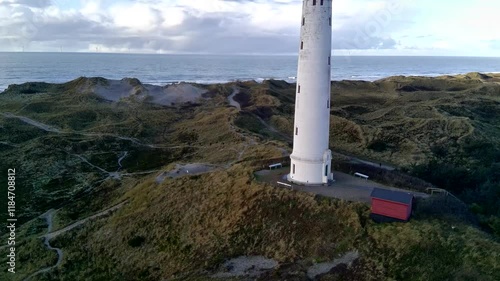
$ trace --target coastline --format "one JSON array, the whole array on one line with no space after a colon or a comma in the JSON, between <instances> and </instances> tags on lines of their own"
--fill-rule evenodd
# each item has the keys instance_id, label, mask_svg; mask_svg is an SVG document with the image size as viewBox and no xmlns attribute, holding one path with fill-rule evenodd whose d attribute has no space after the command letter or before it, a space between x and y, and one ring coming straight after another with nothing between
<instances>
[{"instance_id":1,"label":"coastline","mask_svg":"<svg viewBox=\"0 0 500 281\"><path fill-rule=\"evenodd\" d=\"M270 80L283 81L290 84L294 84L296 80L296 77L288 77L287 79L265 78L243 79L212 81L195 80L177 81L168 81L164 82L152 81L144 81L134 77L135 78L124 77L120 79L114 79L102 77L79 77L74 79L60 82L42 81L28 81L6 85L0 85L0 94L2 94L11 86L17 86L32 83L44 83L52 85L63 85L83 78L88 79L103 79L109 81L121 81L129 79L137 80L143 85L158 87L166 87L183 84L206 86L215 85L222 85L236 83L252 83L252 82L260 84ZM332 79L331 83L352 82L376 82L398 78L409 79L438 79L461 78L468 77L471 79L477 78L478 80L482 76L488 77L484 82L500 82L500 72L470 72L466 73L442 74L431 74L403 75L396 75L383 77L373 76L372 79L366 79L366 77L359 77L359 79ZM486 80L491 78L493 81L486 81Z\"/></svg>"},{"instance_id":2,"label":"coastline","mask_svg":"<svg viewBox=\"0 0 500 281\"><path fill-rule=\"evenodd\" d=\"M119 80L125 77L136 77L144 84L165 85L181 81L200 84L219 84L254 80L258 82L269 79L282 80L293 83L297 74L297 56L261 55L248 56L238 55L158 55L86 53L0 53L0 73L4 73L0 78L0 91L12 84L19 84L30 81L54 83L64 83L79 77L103 77L114 80ZM443 57L365 56L337 56L333 55L331 81L353 80L374 81L393 76L418 76L431 77L462 74L473 72L490 73L499 72L500 58L472 57Z\"/></svg>"},{"instance_id":3,"label":"coastline","mask_svg":"<svg viewBox=\"0 0 500 281\"><path fill-rule=\"evenodd\" d=\"M436 183L464 201L475 186L484 186L470 202L488 212L481 222L485 230L477 228L463 204L448 205L434 199L418 205L414 216L404 231L397 231L389 224L376 225L369 223L368 206L348 201L329 201L285 188L274 188L257 181L252 172L287 156L290 151L289 136L293 135L293 117L295 86L281 81L245 82L217 85L175 84L172 88L146 85L135 79L80 78L63 84L33 83L10 87L6 95L0 95L0 136L0 152L5 169L17 168L22 174L17 183L19 208L20 227L19 237L24 242L18 256L23 262L18 274L27 276L55 265L58 257L38 237L47 235L47 223L36 218L50 209L58 209L53 223L55 232L69 230L50 241L50 247L61 249L65 254L59 267L65 278L86 279L79 272L99 272L101 263L112 270L101 273L118 275L131 267L125 261L131 260L142 269L161 260L162 265L154 274L165 276L185 272L196 277L203 265L196 262L202 259L210 260L216 269L225 258L256 254L271 257L280 262L292 260L297 267L307 263L293 260L309 241L311 228L333 229L314 238L322 248L325 241L359 250L360 258L367 257L386 267L384 260L376 260L381 254L404 257L411 253L401 264L414 264L415 251L427 262L428 249L420 241L406 237L436 238L424 242L439 250L443 241L458 241L447 256L437 255L436 265L448 265L455 271L457 260L479 269L475 276L497 276L498 263L494 258L500 246L491 236L498 220L496 204L483 204L492 198L489 181L498 169L499 135L500 75L470 74L435 78L394 76L377 82L339 81L332 82L331 124L331 148L337 152L334 170L349 174L359 172L384 185L422 191L428 186L421 180L405 176L405 172ZM168 255L184 257L181 262L173 261L158 251L142 254L152 245L167 245ZM332 240L331 233L352 233L354 228L361 243L351 240ZM254 245L254 236L259 240L260 250L253 248L241 252L241 241ZM395 238L410 249L377 248L377 245L392 245ZM318 248L314 247L299 257L316 261ZM473 250L485 260L468 259L467 252L482 244L485 249ZM176 237L192 237L193 232L199 236L185 245ZM288 241L278 256L272 254L284 238ZM124 200L130 202L115 212L107 212ZM333 257L345 254L331 249L326 254ZM193 100L177 101L178 93ZM233 244L212 244L220 238ZM206 93L189 92L197 87L204 89ZM128 276L140 280L139 274L131 271ZM206 239L211 232L225 235ZM199 172L200 163L209 168ZM198 249L211 255L199 256ZM151 231L142 232L146 224ZM455 227L450 229L450 217Z\"/></svg>"}]
</instances>

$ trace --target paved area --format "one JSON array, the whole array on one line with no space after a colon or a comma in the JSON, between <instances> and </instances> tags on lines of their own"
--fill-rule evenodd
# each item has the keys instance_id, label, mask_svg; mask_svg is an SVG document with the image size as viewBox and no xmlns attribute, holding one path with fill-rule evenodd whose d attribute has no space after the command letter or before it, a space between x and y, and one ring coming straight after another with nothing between
<instances>
[{"instance_id":1,"label":"paved area","mask_svg":"<svg viewBox=\"0 0 500 281\"><path fill-rule=\"evenodd\" d=\"M388 186L340 172L334 171L333 174L335 182L328 186L305 186L292 184L286 180L286 174L289 172L287 168L276 170L263 170L256 173L260 181L264 181L281 188L288 188L330 197L351 201L370 203L370 195L375 187L384 189L395 190L411 193L416 197L421 197L425 198L429 196L428 194L405 190ZM290 187L278 184L277 181L291 185Z\"/></svg>"}]
</instances>

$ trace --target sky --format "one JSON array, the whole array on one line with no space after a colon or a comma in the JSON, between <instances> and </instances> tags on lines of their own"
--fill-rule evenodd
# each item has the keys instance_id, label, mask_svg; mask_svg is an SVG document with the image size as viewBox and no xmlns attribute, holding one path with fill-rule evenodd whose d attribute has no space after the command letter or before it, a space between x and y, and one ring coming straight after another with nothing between
<instances>
[{"instance_id":1,"label":"sky","mask_svg":"<svg viewBox=\"0 0 500 281\"><path fill-rule=\"evenodd\" d=\"M73 52L160 53L239 54L294 54L298 53L302 0L99 0L0 0L0 51ZM483 56L500 57L499 0L333 0L333 35L332 46L334 55L420 55Z\"/></svg>"}]
</instances>

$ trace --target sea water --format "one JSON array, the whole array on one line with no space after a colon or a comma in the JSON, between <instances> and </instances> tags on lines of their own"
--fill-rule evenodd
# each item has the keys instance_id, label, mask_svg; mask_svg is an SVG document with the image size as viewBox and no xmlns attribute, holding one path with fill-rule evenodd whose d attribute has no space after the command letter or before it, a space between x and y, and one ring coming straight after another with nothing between
<instances>
[{"instance_id":1,"label":"sea water","mask_svg":"<svg viewBox=\"0 0 500 281\"><path fill-rule=\"evenodd\" d=\"M125 77L134 77L145 83L161 85L183 81L187 82L208 83L220 83L239 80L252 80L261 81L265 79L278 79L294 82L297 70L297 56L273 55L173 55L151 54L118 54L96 53L20 53L0 53L0 91L4 90L9 84L16 84L32 81L41 81L55 83L67 82L82 76L89 77L102 77L110 79L121 79ZM411 57L385 56L334 56L332 63L332 80L365 80L372 81L394 75L411 75L434 76L449 74L459 74L471 72L500 72L500 58L472 57Z\"/></svg>"}]
</instances>

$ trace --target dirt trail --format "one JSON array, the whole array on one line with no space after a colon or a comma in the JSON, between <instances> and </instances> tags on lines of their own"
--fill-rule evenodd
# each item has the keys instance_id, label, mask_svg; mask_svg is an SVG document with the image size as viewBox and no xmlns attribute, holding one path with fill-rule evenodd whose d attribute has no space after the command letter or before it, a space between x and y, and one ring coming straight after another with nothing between
<instances>
[{"instance_id":1,"label":"dirt trail","mask_svg":"<svg viewBox=\"0 0 500 281\"><path fill-rule=\"evenodd\" d=\"M227 261L221 266L221 270L210 277L215 278L231 278L247 276L248 277L258 277L263 273L277 267L279 263L273 259L269 259L263 256L241 256Z\"/></svg>"},{"instance_id":2,"label":"dirt trail","mask_svg":"<svg viewBox=\"0 0 500 281\"><path fill-rule=\"evenodd\" d=\"M367 160L361 159L357 157L343 153L337 152L333 152L331 153L336 154L345 157L349 159L349 161L356 163L360 163L384 169L390 171L397 169L394 167L386 164L378 163ZM255 115L255 116L266 128L275 133L279 135L285 139L289 141L293 141L291 137L284 134L279 131L271 125L261 118L259 116Z\"/></svg>"},{"instance_id":3,"label":"dirt trail","mask_svg":"<svg viewBox=\"0 0 500 281\"><path fill-rule=\"evenodd\" d=\"M259 116L255 114L252 115L257 118L261 123L263 125L269 130L274 133L282 137L284 140L292 142L290 141L294 140L289 136L285 134L284 134L271 125L269 124Z\"/></svg>"},{"instance_id":4,"label":"dirt trail","mask_svg":"<svg viewBox=\"0 0 500 281\"><path fill-rule=\"evenodd\" d=\"M246 140L246 143L244 147L239 151L238 156L236 159L228 163L223 167L228 168L230 167L236 163L242 160L244 154L250 146L256 145L258 143L252 137L242 133L238 131L234 124L235 123L230 122L230 127L233 132ZM239 111L241 110L241 106L238 102L234 100L235 95L236 95L240 92L239 88L235 87L233 87L233 92L228 98L228 100L230 105L236 107Z\"/></svg>"},{"instance_id":5,"label":"dirt trail","mask_svg":"<svg viewBox=\"0 0 500 281\"><path fill-rule=\"evenodd\" d=\"M319 275L327 273L332 269L338 265L341 264L350 264L359 257L359 253L356 251L352 251L345 254L341 257L330 262L320 263L312 265L314 266L309 267L307 271L307 275L311 280L315 280L315 278Z\"/></svg>"},{"instance_id":6,"label":"dirt trail","mask_svg":"<svg viewBox=\"0 0 500 281\"><path fill-rule=\"evenodd\" d=\"M77 154L71 154L71 155L76 157L80 159L82 162L86 163L92 167L99 170L104 173L109 174L111 173L107 171L106 170L91 163L86 159L82 156Z\"/></svg>"},{"instance_id":7,"label":"dirt trail","mask_svg":"<svg viewBox=\"0 0 500 281\"><path fill-rule=\"evenodd\" d=\"M123 169L122 163L121 165L122 160L124 160L128 155L128 151L125 151L123 155L118 159L118 163L119 169L118 168L117 173L122 167Z\"/></svg>"},{"instance_id":8,"label":"dirt trail","mask_svg":"<svg viewBox=\"0 0 500 281\"><path fill-rule=\"evenodd\" d=\"M124 201L120 203L102 211L98 213L88 217L80 220L57 231L48 233L42 237L48 238L49 240L54 238L81 225L92 219L107 215L107 214L120 208L128 202L129 201Z\"/></svg>"},{"instance_id":9,"label":"dirt trail","mask_svg":"<svg viewBox=\"0 0 500 281\"><path fill-rule=\"evenodd\" d=\"M8 146L15 147L20 147L18 146L4 141L0 141L0 145L1 144Z\"/></svg>"},{"instance_id":10,"label":"dirt trail","mask_svg":"<svg viewBox=\"0 0 500 281\"><path fill-rule=\"evenodd\" d=\"M60 131L59 129L46 124L41 123L27 117L22 116L18 116L8 112L4 113L0 113L0 114L6 118L10 119L15 118L20 120L26 123L31 125L48 132L61 133L61 129Z\"/></svg>"},{"instance_id":11,"label":"dirt trail","mask_svg":"<svg viewBox=\"0 0 500 281\"><path fill-rule=\"evenodd\" d=\"M72 134L89 137L110 137L118 139L123 140L129 141L139 146L147 147L151 148L160 149L169 149L189 147L194 147L192 146L164 146L144 143L139 140L135 138L122 136L106 133L88 133L76 131L64 131L60 129L55 127L32 119L28 117L16 115L9 112L0 112L0 114L6 118L11 119L18 119L28 124L45 131L60 134Z\"/></svg>"},{"instance_id":12,"label":"dirt trail","mask_svg":"<svg viewBox=\"0 0 500 281\"><path fill-rule=\"evenodd\" d=\"M234 97L240 92L238 88L234 87L233 86L233 90L232 94L228 97L228 101L230 105L237 108L239 112L241 109L241 107L240 103L234 100Z\"/></svg>"},{"instance_id":13,"label":"dirt trail","mask_svg":"<svg viewBox=\"0 0 500 281\"><path fill-rule=\"evenodd\" d=\"M346 158L351 162L354 163L359 163L367 165L378 168L384 169L390 171L392 171L396 169L396 168L390 165L384 164L380 162L377 163L372 161L361 159L359 158L345 153L335 152L332 151L332 153Z\"/></svg>"},{"instance_id":14,"label":"dirt trail","mask_svg":"<svg viewBox=\"0 0 500 281\"><path fill-rule=\"evenodd\" d=\"M346 157L351 161L368 165L385 169L391 171L396 168L389 165L378 163L373 162L366 160L361 159L353 156L337 152L333 152L334 153ZM274 133L280 136L288 141L292 141L292 138L289 136L284 134L275 128L275 127L268 123L260 117L256 115L254 115L259 121L263 125L269 130ZM232 94L228 97L228 101L230 105L236 107L240 112L241 108L239 103L234 100L235 95L239 94L239 89L235 87ZM243 153L245 152L249 145L253 145L255 143L251 143L246 145L239 154L238 160L233 162L233 164L238 161L242 159ZM282 148L283 152L283 156L287 156L288 152ZM233 130L236 132L234 126L232 126Z\"/></svg>"},{"instance_id":15,"label":"dirt trail","mask_svg":"<svg viewBox=\"0 0 500 281\"><path fill-rule=\"evenodd\" d=\"M48 132L63 134L76 134L91 137L102 137L106 136L129 141L137 145L158 149L172 149L188 147L205 148L204 146L165 146L142 143L138 139L110 134L89 133L75 132L65 132L59 129L24 116L20 116L7 112L0 112L0 114L6 118L16 118L26 123ZM395 170L395 167L388 165L365 160L344 153L334 152L333 153L347 157L351 161L385 169L390 171ZM283 134L260 117L255 115L258 120L268 129L273 132L290 141L292 141L290 137ZM241 105L233 99L239 93L239 89L234 86L233 92L228 98L230 105L235 107L239 110L241 110ZM81 156L77 156L83 161L91 165L95 168L109 175L109 177L118 178L126 174L121 175L117 172L109 172L86 161ZM250 139L248 143L238 155L238 160L229 163L226 167L230 166L235 163L241 160L244 153L248 147L255 144L254 140ZM233 124L230 125L234 132L248 139L249 137L241 133L237 132ZM128 155L125 155L120 159L122 160ZM121 162L119 158L119 165L121 168Z\"/></svg>"},{"instance_id":16,"label":"dirt trail","mask_svg":"<svg viewBox=\"0 0 500 281\"><path fill-rule=\"evenodd\" d=\"M56 264L52 266L44 268L30 275L26 278L23 280L29 280L33 277L42 273L47 272L58 266L59 266L62 261L63 257L63 253L61 249L52 247L50 244L50 238L48 235L52 232L53 224L53 217L56 212L57 211L52 209L47 212L40 217L45 219L48 227L47 234L43 236L44 240L44 245L51 251L56 251L58 258Z\"/></svg>"},{"instance_id":17,"label":"dirt trail","mask_svg":"<svg viewBox=\"0 0 500 281\"><path fill-rule=\"evenodd\" d=\"M396 169L391 166L385 164L377 163L366 160L361 159L350 155L342 154L344 153L333 152L333 153L346 157L351 161L385 169L391 171ZM259 116L254 114L254 115L259 121L263 125L269 130L274 133L280 136L284 139L291 142L293 139L289 136L284 134L268 123ZM233 88L233 93L228 97L228 101L231 106L236 107L240 112L241 106L238 102L233 99L239 93L239 89L236 87ZM237 160L227 164L226 167L229 167L242 159L244 154L249 146L256 144L255 140L251 139L250 140L239 153ZM232 123L231 126L234 132L248 139L249 137L241 133L238 133L236 129ZM283 156L287 156L290 154L284 148L280 148Z\"/></svg>"},{"instance_id":18,"label":"dirt trail","mask_svg":"<svg viewBox=\"0 0 500 281\"><path fill-rule=\"evenodd\" d=\"M61 249L52 247L50 244L50 240L81 225L90 220L99 217L104 216L120 208L129 201L124 201L120 203L98 213L86 218L80 220L57 231L52 232L53 224L53 218L57 210L52 209L47 212L39 217L45 218L48 228L47 233L39 237L44 239L44 244L48 249L52 251L57 251L58 259L55 265L41 269L30 275L23 280L25 281L29 280L33 277L38 275L49 271L57 267L61 264L63 257L63 252Z\"/></svg>"},{"instance_id":19,"label":"dirt trail","mask_svg":"<svg viewBox=\"0 0 500 281\"><path fill-rule=\"evenodd\" d=\"M34 120L30 118L13 114L8 112L4 113L0 112L0 114L6 118L14 119L18 119L28 124L45 131L60 134L75 134L88 137L113 137L122 140L129 141L136 145L156 149L181 149L186 147L199 148L206 148L206 146L179 145L177 146L166 146L143 143L135 138L121 136L110 134L88 133L73 131L63 131L54 127ZM138 172L136 173L126 173L120 172L123 167L121 162L128 156L129 152L125 151L122 155L120 155L117 161L119 167L115 172L111 172L88 161L83 155L67 153L72 156L79 158L84 163L101 172L107 177L102 180L110 178L120 180L125 176L144 175L159 172L158 170ZM234 163L242 159L243 154L249 145L248 143L243 150L239 154L238 159L230 163L227 167L231 166ZM234 88L233 96L239 92L238 88ZM250 145L256 144L252 138ZM90 188L85 191L89 191L93 188Z\"/></svg>"},{"instance_id":20,"label":"dirt trail","mask_svg":"<svg viewBox=\"0 0 500 281\"><path fill-rule=\"evenodd\" d=\"M6 113L0 112L0 114L6 118L13 119L18 119L28 124L45 131L60 134L75 134L88 137L113 137L118 139L123 140L129 141L137 145L157 149L174 149L188 147L194 147L199 148L205 146L165 146L143 143L137 139L129 137L125 137L111 134L90 133L86 133L74 131L63 131L55 127L39 122L27 117L17 115L7 112ZM119 169L114 172L110 172L104 169L89 162L86 158L81 155L75 154L69 154L78 158L83 162L98 170L103 173L107 175L107 178L121 179L124 176L128 176L153 173L158 171L148 171L136 173L120 173L120 171L123 167L121 163L127 157L129 152L127 150L124 154L119 157L118 162ZM7 145L14 146L16 145L5 143L1 143Z\"/></svg>"},{"instance_id":21,"label":"dirt trail","mask_svg":"<svg viewBox=\"0 0 500 281\"><path fill-rule=\"evenodd\" d=\"M251 137L239 132L238 131L232 122L229 123L230 127L233 132L246 140L246 142L242 149L238 150L234 149L238 153L238 157L235 160L231 161L226 164L222 166L206 163L199 163L177 164L174 170L168 171L164 171L156 177L156 182L160 183L164 182L166 178L175 178L186 175L198 175L211 172L220 168L227 169L236 163L242 160L245 153L249 147L257 144L257 142ZM229 104L241 111L241 105L233 99L240 91L237 87L233 87L233 91L231 95L227 98Z\"/></svg>"}]
</instances>

